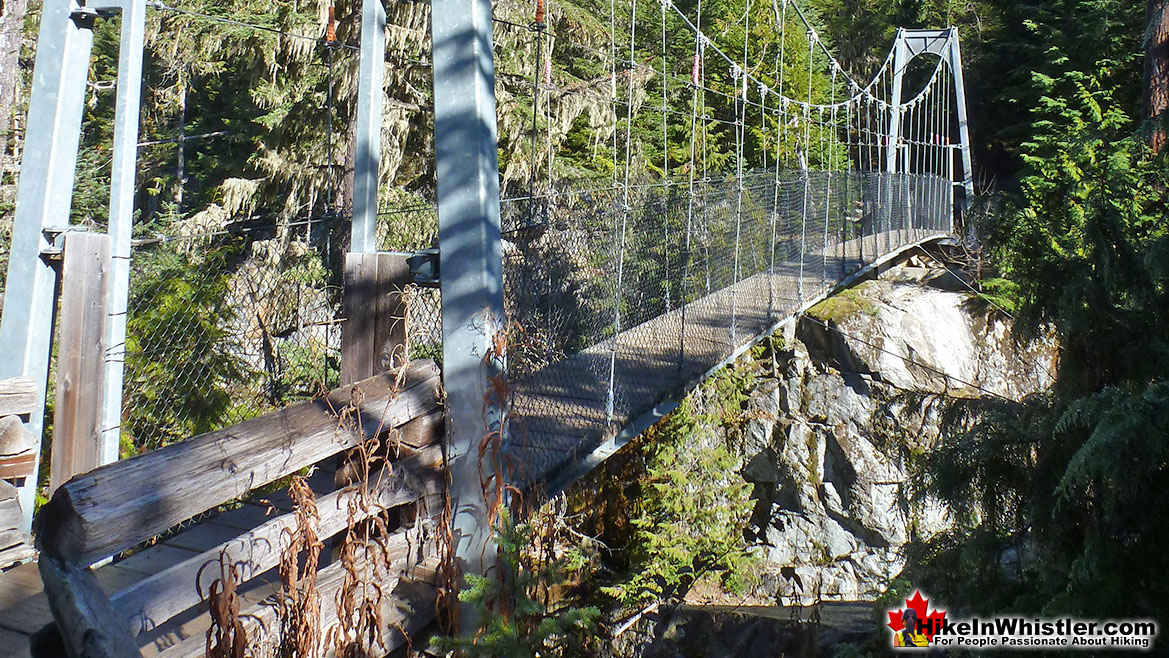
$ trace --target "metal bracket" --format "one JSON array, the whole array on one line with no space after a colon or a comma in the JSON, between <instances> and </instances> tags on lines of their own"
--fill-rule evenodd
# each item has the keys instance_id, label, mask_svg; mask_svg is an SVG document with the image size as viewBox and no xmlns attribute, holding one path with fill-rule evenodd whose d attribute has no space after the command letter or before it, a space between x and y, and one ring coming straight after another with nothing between
<instances>
[{"instance_id":1,"label":"metal bracket","mask_svg":"<svg viewBox=\"0 0 1169 658\"><path fill-rule=\"evenodd\" d=\"M416 251L412 256L407 258L407 262L413 282L420 287L435 288L440 287L440 250L435 248Z\"/></svg>"},{"instance_id":2,"label":"metal bracket","mask_svg":"<svg viewBox=\"0 0 1169 658\"><path fill-rule=\"evenodd\" d=\"M60 260L63 254L65 238L66 234L71 233L88 232L87 230L77 226L63 226L61 227L47 227L42 230L44 236L49 245L41 250L41 257L49 261L53 261Z\"/></svg>"},{"instance_id":3,"label":"metal bracket","mask_svg":"<svg viewBox=\"0 0 1169 658\"><path fill-rule=\"evenodd\" d=\"M74 22L78 28L85 29L91 29L95 26L96 21L101 15L98 10L92 7L78 7L70 12L70 17Z\"/></svg>"}]
</instances>

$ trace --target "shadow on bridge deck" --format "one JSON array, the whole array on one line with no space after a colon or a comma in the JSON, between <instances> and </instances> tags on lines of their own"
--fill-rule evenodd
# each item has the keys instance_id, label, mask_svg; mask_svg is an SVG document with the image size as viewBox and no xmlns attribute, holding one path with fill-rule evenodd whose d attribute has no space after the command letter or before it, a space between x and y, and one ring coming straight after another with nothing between
<instances>
[{"instance_id":1,"label":"shadow on bridge deck","mask_svg":"<svg viewBox=\"0 0 1169 658\"><path fill-rule=\"evenodd\" d=\"M753 275L651 319L513 382L510 451L519 467L515 477L529 488L543 488L548 495L560 492L678 405L685 393L779 328L782 324L851 283L904 256L921 245L948 236L935 231L903 230L869 236L831 247L832 254L810 254L801 271L800 263L777 264L774 270Z\"/></svg>"}]
</instances>

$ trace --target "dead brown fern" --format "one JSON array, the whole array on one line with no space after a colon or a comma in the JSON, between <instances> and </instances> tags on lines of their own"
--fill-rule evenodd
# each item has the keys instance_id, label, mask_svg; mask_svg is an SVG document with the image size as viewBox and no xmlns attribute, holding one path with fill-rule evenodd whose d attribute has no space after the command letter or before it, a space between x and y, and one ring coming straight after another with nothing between
<instances>
[{"instance_id":1,"label":"dead brown fern","mask_svg":"<svg viewBox=\"0 0 1169 658\"><path fill-rule=\"evenodd\" d=\"M388 521L388 511L374 493L381 489L385 479L394 476L389 459L397 456L400 448L400 432L393 428L383 442L378 438L384 428L379 426L369 439L350 451L347 457L352 477L350 486L354 494L347 499L347 526L339 551L339 559L346 576L336 598L337 623L327 631L326 643L333 647L338 658L364 658L385 653L387 649L386 624L382 612L384 603L396 580L389 542L391 533ZM358 435L365 436L357 404L352 404L341 413L342 422ZM396 369L389 402L395 399L405 384L406 367ZM355 385L354 397L357 402L359 390Z\"/></svg>"},{"instance_id":2,"label":"dead brown fern","mask_svg":"<svg viewBox=\"0 0 1169 658\"><path fill-rule=\"evenodd\" d=\"M487 521L490 527L495 527L508 494L512 496L513 504L522 498L522 492L510 484L515 474L517 464L513 456L504 451L504 439L507 422L506 413L510 392L505 376L505 366L509 344L514 340L512 336L518 332L518 325L513 323L496 332L483 359L484 370L489 373L487 377L487 386L483 396L481 415L486 433L480 440L477 457L481 488L486 505ZM494 427L488 417L488 408L496 407L501 411L498 423ZM483 466L487 458L487 468Z\"/></svg>"},{"instance_id":3,"label":"dead brown fern","mask_svg":"<svg viewBox=\"0 0 1169 658\"><path fill-rule=\"evenodd\" d=\"M314 493L304 478L297 476L292 479L288 491L294 504L295 528L285 528L283 538L287 540L282 549L278 570L281 578L282 588L279 604L279 616L282 629L279 653L283 657L317 658L320 641L320 597L316 587L319 559L323 544L317 534L319 519Z\"/></svg>"},{"instance_id":4,"label":"dead brown fern","mask_svg":"<svg viewBox=\"0 0 1169 658\"><path fill-rule=\"evenodd\" d=\"M237 590L241 580L237 566L233 564L225 551L221 551L218 560L206 562L196 574L196 590L201 600L209 606L210 625L207 631L205 652L206 658L243 658L246 654L248 636L240 617L240 601ZM214 564L218 566L219 574L212 582L205 594L201 586L203 570Z\"/></svg>"},{"instance_id":5,"label":"dead brown fern","mask_svg":"<svg viewBox=\"0 0 1169 658\"><path fill-rule=\"evenodd\" d=\"M452 635L459 630L459 604L457 596L461 579L461 572L455 557L455 545L452 529L452 501L450 492L451 477L447 462L447 455L444 448L443 455L443 480L442 501L438 520L436 536L436 552L439 559L438 574L438 588L435 603L435 616L440 628L446 635Z\"/></svg>"}]
</instances>

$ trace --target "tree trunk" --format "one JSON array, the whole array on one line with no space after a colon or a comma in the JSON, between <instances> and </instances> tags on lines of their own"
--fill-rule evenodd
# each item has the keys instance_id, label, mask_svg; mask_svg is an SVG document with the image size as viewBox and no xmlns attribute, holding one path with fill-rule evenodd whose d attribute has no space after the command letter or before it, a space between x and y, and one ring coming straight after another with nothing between
<instances>
[{"instance_id":1,"label":"tree trunk","mask_svg":"<svg viewBox=\"0 0 1169 658\"><path fill-rule=\"evenodd\" d=\"M23 26L28 0L0 0L0 166L4 163L8 149L9 137L15 113L20 103L21 72L19 62Z\"/></svg>"},{"instance_id":2,"label":"tree trunk","mask_svg":"<svg viewBox=\"0 0 1169 658\"><path fill-rule=\"evenodd\" d=\"M1147 0L1146 9L1144 114L1149 127L1149 143L1155 152L1160 153L1167 144L1167 109L1169 109L1169 0Z\"/></svg>"}]
</instances>

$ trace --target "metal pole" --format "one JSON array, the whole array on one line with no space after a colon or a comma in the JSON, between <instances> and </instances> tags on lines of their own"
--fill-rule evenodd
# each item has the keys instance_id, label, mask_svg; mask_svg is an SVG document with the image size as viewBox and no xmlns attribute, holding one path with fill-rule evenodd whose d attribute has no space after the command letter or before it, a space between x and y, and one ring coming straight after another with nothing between
<instances>
[{"instance_id":1,"label":"metal pole","mask_svg":"<svg viewBox=\"0 0 1169 658\"><path fill-rule=\"evenodd\" d=\"M902 89L904 74L908 59L904 29L899 29L894 47L893 67L891 71L891 99L889 109L889 131L887 135L885 174L886 204L883 214L886 219L887 230L892 234L892 222L895 203L894 199L901 197L900 190L894 191L894 186L902 182L897 176L900 147Z\"/></svg>"},{"instance_id":2,"label":"metal pole","mask_svg":"<svg viewBox=\"0 0 1169 658\"><path fill-rule=\"evenodd\" d=\"M506 439L504 400L495 397L492 379L501 376L505 358L496 347L505 325L491 9L490 0L433 0L431 24L432 40L443 339L443 376L447 399L447 452L450 468L453 509L452 529L456 560L463 573L484 574L491 534L476 447L489 432ZM475 619L465 606L461 616L464 633L474 627Z\"/></svg>"},{"instance_id":3,"label":"metal pole","mask_svg":"<svg viewBox=\"0 0 1169 658\"><path fill-rule=\"evenodd\" d=\"M0 377L29 376L35 381L39 408L43 409L48 373L57 273L41 256L52 244L45 232L62 231L68 227L92 38L93 11L84 12L74 0L44 0L28 115L25 146L15 211L4 302L0 328ZM34 472L20 489L19 500L24 515L22 529L30 530L41 451L34 452ZM25 425L38 440L43 432L43 412L31 414Z\"/></svg>"},{"instance_id":4,"label":"metal pole","mask_svg":"<svg viewBox=\"0 0 1169 658\"><path fill-rule=\"evenodd\" d=\"M962 206L963 212L968 211L974 197L974 193L971 146L964 86L964 82L959 35L957 28L951 28L950 47L950 63L954 79L956 108L958 117L959 141L963 167L963 185L965 192L965 198Z\"/></svg>"},{"instance_id":5,"label":"metal pole","mask_svg":"<svg viewBox=\"0 0 1169 658\"><path fill-rule=\"evenodd\" d=\"M954 180L954 149L955 147L947 144L944 148L947 162L947 179L949 182L949 193L947 197L948 205L949 233L953 235L954 229L954 188L956 184Z\"/></svg>"},{"instance_id":6,"label":"metal pole","mask_svg":"<svg viewBox=\"0 0 1169 658\"><path fill-rule=\"evenodd\" d=\"M99 464L116 462L119 456L126 331L137 154L146 6L145 0L123 0L113 5L121 8L122 14L111 182L108 232L111 243L110 282L108 290L108 315L106 321L105 377L99 453Z\"/></svg>"},{"instance_id":7,"label":"metal pole","mask_svg":"<svg viewBox=\"0 0 1169 658\"><path fill-rule=\"evenodd\" d=\"M901 109L903 81L907 60L907 52L904 29L899 29L894 48L894 59L892 73L892 93L888 140L888 148L886 152L886 172L890 174L897 173L897 153L899 149L901 118Z\"/></svg>"},{"instance_id":8,"label":"metal pole","mask_svg":"<svg viewBox=\"0 0 1169 658\"><path fill-rule=\"evenodd\" d=\"M386 16L381 0L365 0L362 9L361 49L355 147L353 215L351 221L351 253L375 253L377 249L377 201L381 135Z\"/></svg>"}]
</instances>

